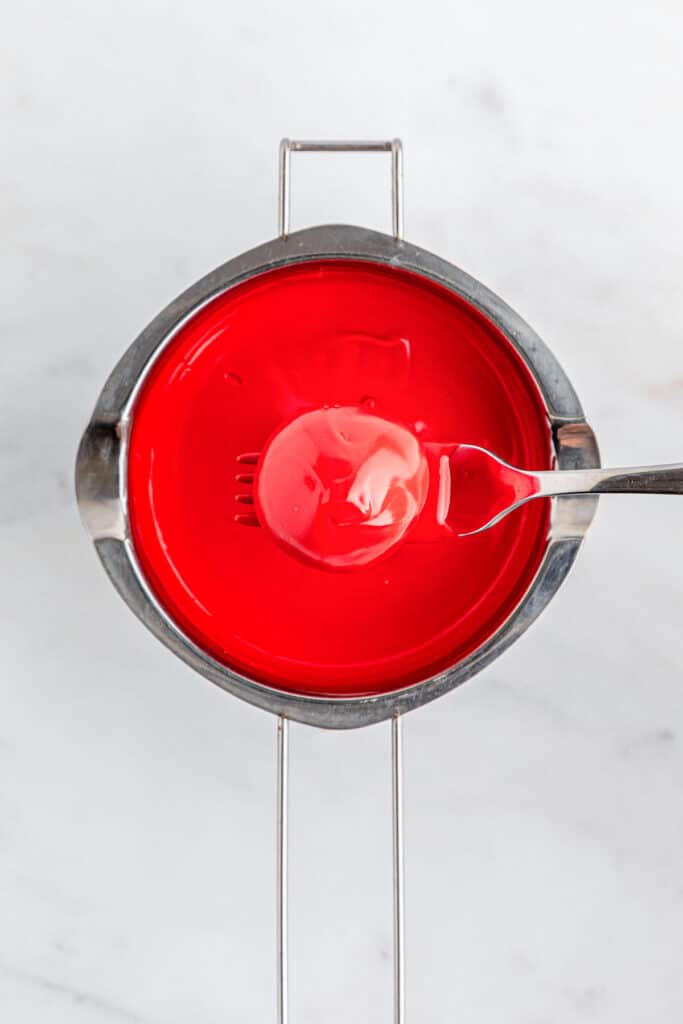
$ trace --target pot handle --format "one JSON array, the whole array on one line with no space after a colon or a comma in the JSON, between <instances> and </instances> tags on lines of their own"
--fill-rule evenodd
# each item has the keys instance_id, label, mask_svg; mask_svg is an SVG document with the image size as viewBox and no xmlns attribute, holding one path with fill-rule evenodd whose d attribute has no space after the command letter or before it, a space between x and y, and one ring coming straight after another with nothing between
<instances>
[{"instance_id":1,"label":"pot handle","mask_svg":"<svg viewBox=\"0 0 683 1024\"><path fill-rule=\"evenodd\" d=\"M391 153L391 187L392 229L393 237L398 240L402 238L403 230L403 153L401 140L396 138L391 140L373 141L356 140L328 141L315 140L311 141L283 138L280 143L279 154L279 186L278 215L279 237L286 238L290 231L290 165L292 152L347 152L351 153L386 152Z\"/></svg>"}]
</instances>

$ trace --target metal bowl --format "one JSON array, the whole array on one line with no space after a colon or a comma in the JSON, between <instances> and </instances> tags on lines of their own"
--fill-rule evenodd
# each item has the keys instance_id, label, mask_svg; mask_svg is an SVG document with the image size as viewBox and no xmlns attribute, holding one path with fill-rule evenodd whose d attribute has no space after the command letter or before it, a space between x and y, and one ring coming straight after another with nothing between
<instances>
[{"instance_id":1,"label":"metal bowl","mask_svg":"<svg viewBox=\"0 0 683 1024\"><path fill-rule=\"evenodd\" d=\"M550 538L541 566L521 601L496 632L475 651L445 671L400 690L374 696L356 697L309 697L285 692L243 676L209 656L181 631L157 601L142 572L130 539L126 493L128 432L135 396L157 356L183 325L213 298L248 278L290 264L323 259L360 259L402 268L443 285L481 311L510 341L537 382L547 413L557 466L561 470L599 467L598 447L574 390L555 358L533 330L497 296L455 266L402 240L357 227L332 225L311 228L266 243L224 264L183 293L153 320L126 352L107 381L80 444L76 466L76 488L81 515L106 572L127 604L158 639L198 672L227 691L270 712L311 725L327 728L352 728L379 722L434 700L483 669L527 629L554 595L571 567L594 514L597 498L563 496L552 500Z\"/></svg>"}]
</instances>

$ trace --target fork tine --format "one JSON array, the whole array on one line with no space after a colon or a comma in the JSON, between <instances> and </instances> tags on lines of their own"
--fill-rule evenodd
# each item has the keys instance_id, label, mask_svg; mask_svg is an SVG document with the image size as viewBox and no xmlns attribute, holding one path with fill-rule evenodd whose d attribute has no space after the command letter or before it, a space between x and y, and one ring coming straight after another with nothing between
<instances>
[{"instance_id":1,"label":"fork tine","mask_svg":"<svg viewBox=\"0 0 683 1024\"><path fill-rule=\"evenodd\" d=\"M246 514L238 514L233 517L236 524L247 526L256 527L261 526L257 517L258 516Z\"/></svg>"},{"instance_id":2,"label":"fork tine","mask_svg":"<svg viewBox=\"0 0 683 1024\"><path fill-rule=\"evenodd\" d=\"M235 494L235 500L239 503L253 505L254 503L254 499L253 495L249 494Z\"/></svg>"},{"instance_id":3,"label":"fork tine","mask_svg":"<svg viewBox=\"0 0 683 1024\"><path fill-rule=\"evenodd\" d=\"M251 484L254 480L254 474L250 473L248 474L236 474L235 479L237 483Z\"/></svg>"},{"instance_id":4,"label":"fork tine","mask_svg":"<svg viewBox=\"0 0 683 1024\"><path fill-rule=\"evenodd\" d=\"M258 462L260 455L259 451L255 453L244 453L237 456L236 461L241 464L255 465Z\"/></svg>"}]
</instances>

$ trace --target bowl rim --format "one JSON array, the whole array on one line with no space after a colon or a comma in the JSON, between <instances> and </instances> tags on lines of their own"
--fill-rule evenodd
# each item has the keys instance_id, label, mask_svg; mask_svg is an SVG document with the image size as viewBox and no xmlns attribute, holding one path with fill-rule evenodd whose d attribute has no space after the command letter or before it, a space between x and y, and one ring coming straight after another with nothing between
<instances>
[{"instance_id":1,"label":"bowl rim","mask_svg":"<svg viewBox=\"0 0 683 1024\"><path fill-rule=\"evenodd\" d=\"M260 708L303 723L324 728L353 728L373 724L426 704L466 681L495 659L527 629L552 598L570 570L596 507L598 498L565 496L551 499L551 524L547 548L534 578L511 614L483 644L449 669L399 690L376 695L335 697L302 695L281 690L240 674L207 654L180 629L155 597L137 559L130 536L127 512L127 456L129 431L134 401L158 355L192 317L213 299L247 279L278 268L312 260L357 259L403 269L440 284L478 309L511 343L534 378L546 410L557 466L562 469L597 468L600 464L598 448L573 387L552 353L528 324L488 288L444 259L402 240L364 228L347 225L321 225L269 241L226 262L191 286L157 315L126 351L106 381L80 444L76 461L76 491L80 514L109 578L130 608L160 641L196 671L228 692Z\"/></svg>"}]
</instances>

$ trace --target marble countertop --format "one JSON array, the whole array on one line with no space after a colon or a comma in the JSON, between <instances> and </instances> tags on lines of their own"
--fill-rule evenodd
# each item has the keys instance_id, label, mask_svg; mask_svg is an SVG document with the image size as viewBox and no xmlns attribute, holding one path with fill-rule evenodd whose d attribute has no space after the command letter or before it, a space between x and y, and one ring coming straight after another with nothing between
<instances>
[{"instance_id":1,"label":"marble countertop","mask_svg":"<svg viewBox=\"0 0 683 1024\"><path fill-rule=\"evenodd\" d=\"M532 324L557 354L577 388L608 464L680 461L683 420L683 148L681 144L683 7L666 0L639 5L594 0L557 8L534 0L490 0L460 8L439 3L192 3L131 0L109 3L16 4L4 19L2 41L1 287L0 592L0 1006L10 1024L263 1024L274 1019L274 874L275 722L194 676L143 630L110 587L80 526L73 499L72 468L77 441L106 374L140 328L175 294L217 264L275 234L276 148L279 137L403 137L406 150L406 237L454 261L498 292ZM605 498L575 570L546 613L512 650L466 686L405 722L409 1021L480 1024L636 1024L683 1020L683 702L681 505L669 497ZM291 884L292 1022L391 1020L391 878L389 728L337 735L292 727ZM295 164L293 222L299 225L332 220L388 227L387 167L381 158L304 158Z\"/></svg>"}]
</instances>

